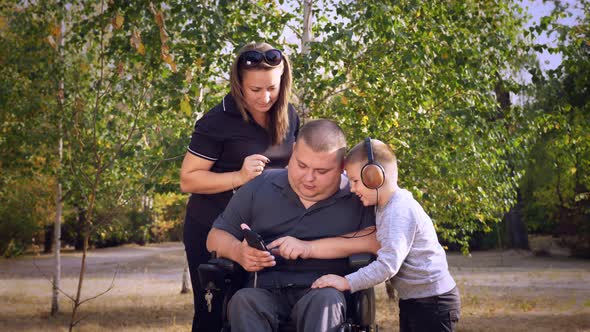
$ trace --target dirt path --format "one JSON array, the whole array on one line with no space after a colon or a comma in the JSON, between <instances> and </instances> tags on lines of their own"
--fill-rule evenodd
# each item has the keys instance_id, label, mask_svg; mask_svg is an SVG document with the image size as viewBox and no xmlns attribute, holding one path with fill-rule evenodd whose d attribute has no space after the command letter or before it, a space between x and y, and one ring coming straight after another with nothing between
<instances>
[{"instance_id":1,"label":"dirt path","mask_svg":"<svg viewBox=\"0 0 590 332\"><path fill-rule=\"evenodd\" d=\"M132 278L138 275L149 275L153 277L166 279L175 278L182 274L183 266L185 258L184 253L184 244L176 242L153 244L145 246L131 245L125 245L120 247L91 250L87 256L87 277L101 277L111 275L117 270L120 277ZM0 259L0 279L40 278L40 274L52 275L54 262L52 255L31 256L33 255L10 259ZM70 251L62 253L61 262L62 276L66 278L71 277L77 277L80 269L81 253Z\"/></svg>"}]
</instances>

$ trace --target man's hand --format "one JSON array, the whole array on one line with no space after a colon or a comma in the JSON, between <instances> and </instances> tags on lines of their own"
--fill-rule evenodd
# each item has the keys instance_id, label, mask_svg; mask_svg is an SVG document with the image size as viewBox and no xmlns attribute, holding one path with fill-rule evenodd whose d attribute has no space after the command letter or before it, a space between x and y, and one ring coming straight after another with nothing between
<instances>
[{"instance_id":1,"label":"man's hand","mask_svg":"<svg viewBox=\"0 0 590 332\"><path fill-rule=\"evenodd\" d=\"M269 244L267 248L273 252L279 254L286 259L294 260L298 258L306 259L310 257L312 251L312 247L310 241L304 241L290 236L286 236L277 239Z\"/></svg>"},{"instance_id":2,"label":"man's hand","mask_svg":"<svg viewBox=\"0 0 590 332\"><path fill-rule=\"evenodd\" d=\"M332 287L340 291L345 291L350 290L350 285L346 278L337 275L329 274L321 277L316 280L311 286L311 288L321 288Z\"/></svg>"},{"instance_id":3,"label":"man's hand","mask_svg":"<svg viewBox=\"0 0 590 332\"><path fill-rule=\"evenodd\" d=\"M246 271L251 272L256 272L261 270L267 267L271 267L276 265L275 258L267 251L259 250L249 246L245 239L239 244L236 249L239 250L238 258L238 262Z\"/></svg>"}]
</instances>

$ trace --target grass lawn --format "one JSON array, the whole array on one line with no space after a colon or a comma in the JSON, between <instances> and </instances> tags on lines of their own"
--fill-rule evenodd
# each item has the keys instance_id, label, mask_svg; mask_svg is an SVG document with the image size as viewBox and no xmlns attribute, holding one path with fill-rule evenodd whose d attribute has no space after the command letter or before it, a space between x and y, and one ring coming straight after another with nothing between
<instances>
[{"instance_id":1,"label":"grass lawn","mask_svg":"<svg viewBox=\"0 0 590 332\"><path fill-rule=\"evenodd\" d=\"M590 331L590 261L559 257L536 257L527 252L474 252L470 258L453 252L448 255L452 273L459 285L462 297L462 314L458 331ZM115 288L105 295L83 305L79 317L86 317L77 327L77 331L189 331L192 320L192 295L180 293L184 255L182 243L166 243L144 247L132 246L95 250L89 255L88 276L84 284L84 297L92 296L108 288L116 269ZM0 331L67 331L72 306L66 296L60 295L61 315L49 317L51 285L41 274L51 272L51 256L27 256L16 259L0 259ZM379 310L377 316L381 331L398 331L397 303L387 299L384 285L379 285L376 290ZM76 288L76 277L79 261L79 253L64 253L62 260L62 288L71 295Z\"/></svg>"}]
</instances>

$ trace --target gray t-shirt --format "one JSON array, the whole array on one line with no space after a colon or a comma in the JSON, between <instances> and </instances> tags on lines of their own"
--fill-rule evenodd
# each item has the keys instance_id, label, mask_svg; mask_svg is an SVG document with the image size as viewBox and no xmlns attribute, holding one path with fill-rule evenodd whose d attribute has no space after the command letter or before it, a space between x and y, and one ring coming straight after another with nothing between
<instances>
[{"instance_id":1,"label":"gray t-shirt","mask_svg":"<svg viewBox=\"0 0 590 332\"><path fill-rule=\"evenodd\" d=\"M222 214L215 220L213 227L223 230L242 240L243 235L239 224L243 223L248 224L251 229L261 235L267 244L280 237L289 235L302 240L312 240L328 237L334 237L353 232L374 225L375 219L372 209L364 207L358 198L350 192L348 184L329 198L318 202L306 209L289 184L286 169L265 171L237 191ZM342 275L349 273L346 259L336 260L282 260L277 258L277 265L272 268L266 268L258 273L258 285L262 288L277 288L289 286L309 287L314 280L326 273L334 273Z\"/></svg>"},{"instance_id":2,"label":"gray t-shirt","mask_svg":"<svg viewBox=\"0 0 590 332\"><path fill-rule=\"evenodd\" d=\"M409 191L400 188L396 190L386 206L377 210L376 220L377 238L381 245L377 259L366 267L346 276L353 292L371 287L392 278L393 285L396 289L401 299L421 298L443 294L453 289L456 285L448 270L445 251L439 243L432 221Z\"/></svg>"}]
</instances>

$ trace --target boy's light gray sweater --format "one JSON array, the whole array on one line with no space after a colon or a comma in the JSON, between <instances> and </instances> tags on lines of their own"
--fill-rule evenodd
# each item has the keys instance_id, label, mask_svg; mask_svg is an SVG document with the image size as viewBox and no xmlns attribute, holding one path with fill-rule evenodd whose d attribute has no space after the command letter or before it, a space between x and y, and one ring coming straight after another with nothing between
<instances>
[{"instance_id":1,"label":"boy's light gray sweater","mask_svg":"<svg viewBox=\"0 0 590 332\"><path fill-rule=\"evenodd\" d=\"M455 282L449 272L445 252L439 243L432 221L409 191L400 188L394 192L392 197L385 207L378 209L376 215L377 239L381 245L377 259L366 267L346 276L353 292L371 287L392 278L393 284L401 299L421 298L438 295L448 292L456 286Z\"/></svg>"}]
</instances>

